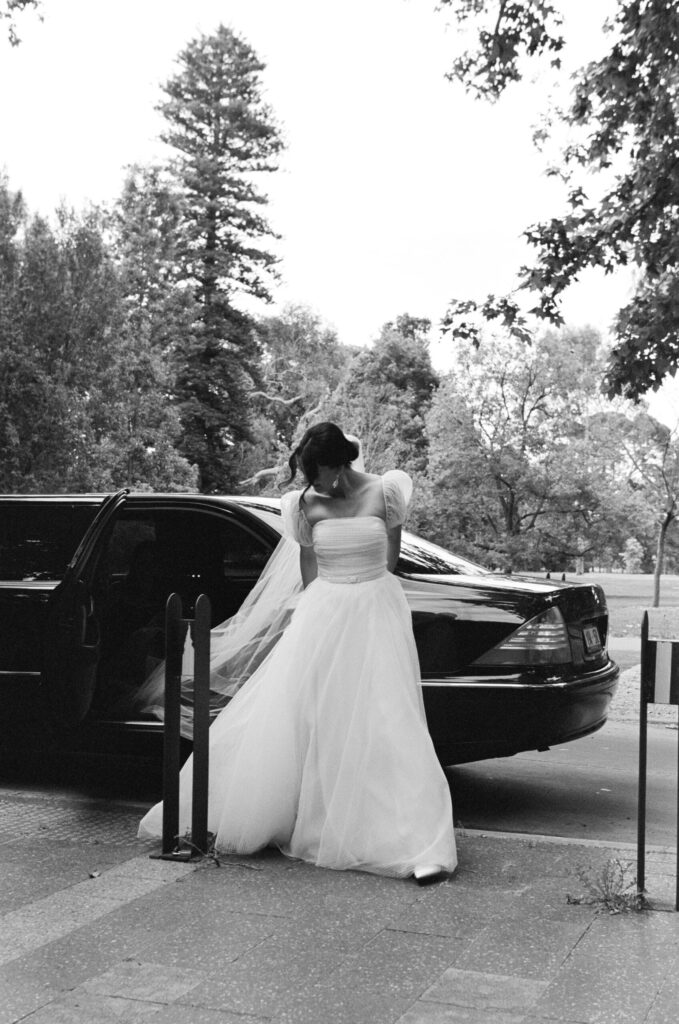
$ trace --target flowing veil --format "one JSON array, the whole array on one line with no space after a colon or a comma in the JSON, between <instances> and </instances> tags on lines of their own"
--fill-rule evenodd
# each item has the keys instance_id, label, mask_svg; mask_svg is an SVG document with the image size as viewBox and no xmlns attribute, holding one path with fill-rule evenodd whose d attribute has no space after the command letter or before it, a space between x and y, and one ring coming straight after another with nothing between
<instances>
[{"instance_id":1,"label":"flowing veil","mask_svg":"<svg viewBox=\"0 0 679 1024\"><path fill-rule=\"evenodd\" d=\"M283 536L265 566L257 582L236 614L210 630L210 705L212 709L223 707L269 656L289 622L302 589L298 542L287 536ZM164 719L165 661L154 668L135 696L134 711ZM193 646L189 630L185 641L181 685L181 734L191 740L193 733ZM359 448L358 458L351 463L351 468L364 472L364 465L360 440L353 435L345 434Z\"/></svg>"}]
</instances>

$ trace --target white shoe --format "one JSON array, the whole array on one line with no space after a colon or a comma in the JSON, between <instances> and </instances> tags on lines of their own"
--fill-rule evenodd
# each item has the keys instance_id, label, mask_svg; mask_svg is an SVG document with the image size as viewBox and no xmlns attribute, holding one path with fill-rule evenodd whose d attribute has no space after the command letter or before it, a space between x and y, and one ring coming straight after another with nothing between
<instances>
[{"instance_id":1,"label":"white shoe","mask_svg":"<svg viewBox=\"0 0 679 1024\"><path fill-rule=\"evenodd\" d=\"M422 865L415 868L413 874L417 884L422 886L432 884L441 881L446 877L447 873L442 866L433 864L434 865Z\"/></svg>"}]
</instances>

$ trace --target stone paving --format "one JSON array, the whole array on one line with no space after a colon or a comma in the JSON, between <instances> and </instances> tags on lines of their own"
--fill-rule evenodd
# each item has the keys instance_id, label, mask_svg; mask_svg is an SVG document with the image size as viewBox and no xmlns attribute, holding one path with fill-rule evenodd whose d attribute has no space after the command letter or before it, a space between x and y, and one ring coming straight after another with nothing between
<instances>
[{"instance_id":1,"label":"stone paving","mask_svg":"<svg viewBox=\"0 0 679 1024\"><path fill-rule=\"evenodd\" d=\"M130 810L117 809L114 814L108 802L89 802L74 808L74 799L46 801L42 798L12 796L11 798L0 797L0 843L8 841L21 842L48 837L51 841L77 838L79 843L102 843L108 845L129 845L129 836L135 834L140 814Z\"/></svg>"},{"instance_id":2,"label":"stone paving","mask_svg":"<svg viewBox=\"0 0 679 1024\"><path fill-rule=\"evenodd\" d=\"M679 997L679 914L674 912L675 850L647 850L647 877L651 909L610 914L601 903L587 903L594 880L606 864L631 861L626 877L631 882L636 851L627 847L492 833L458 831L459 868L453 879L422 889L409 880L316 869L267 850L257 857L183 864L148 859L155 846L133 839L136 816L125 808L85 801L71 808L27 800L0 800L0 1024L104 1024L109 1021L172 1024L518 1024L674 1024Z\"/></svg>"},{"instance_id":3,"label":"stone paving","mask_svg":"<svg viewBox=\"0 0 679 1024\"><path fill-rule=\"evenodd\" d=\"M75 800L0 793L0 1024L98 1024L147 1021L161 1024L559 1024L675 1024L679 1000L679 913L674 912L676 857L675 849L647 849L648 909L611 914L593 890L605 866L624 869L624 882L633 882L637 849L623 845L460 830L457 835L461 865L453 879L421 890L413 883L354 872L338 873L311 868L268 851L256 857L180 864L148 859L155 846L134 839L140 810L98 799ZM624 671L610 718L630 722L638 717L638 669ZM677 708L650 708L655 727L676 728Z\"/></svg>"}]
</instances>

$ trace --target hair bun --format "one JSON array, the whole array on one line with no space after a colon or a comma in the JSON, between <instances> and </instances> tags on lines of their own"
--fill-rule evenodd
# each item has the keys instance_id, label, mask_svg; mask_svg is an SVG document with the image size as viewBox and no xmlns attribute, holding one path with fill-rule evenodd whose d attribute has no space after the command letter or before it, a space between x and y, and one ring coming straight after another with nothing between
<instances>
[{"instance_id":1,"label":"hair bun","mask_svg":"<svg viewBox=\"0 0 679 1024\"><path fill-rule=\"evenodd\" d=\"M352 463L360 456L360 443L347 437L336 424L325 421L308 428L301 440L292 453L289 460L292 481L300 465L308 484L313 484L317 477L319 466L328 466L334 468Z\"/></svg>"}]
</instances>

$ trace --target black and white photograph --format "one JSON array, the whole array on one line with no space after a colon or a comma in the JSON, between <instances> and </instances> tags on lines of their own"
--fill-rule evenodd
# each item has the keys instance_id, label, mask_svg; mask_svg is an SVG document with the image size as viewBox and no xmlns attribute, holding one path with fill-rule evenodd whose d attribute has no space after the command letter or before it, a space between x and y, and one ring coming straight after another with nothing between
<instances>
[{"instance_id":1,"label":"black and white photograph","mask_svg":"<svg viewBox=\"0 0 679 1024\"><path fill-rule=\"evenodd\" d=\"M666 0L0 0L0 1024L674 1024L679 998L679 7Z\"/></svg>"}]
</instances>

